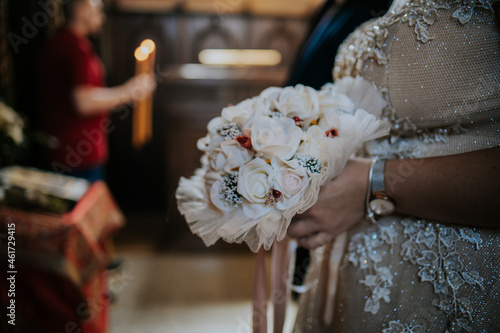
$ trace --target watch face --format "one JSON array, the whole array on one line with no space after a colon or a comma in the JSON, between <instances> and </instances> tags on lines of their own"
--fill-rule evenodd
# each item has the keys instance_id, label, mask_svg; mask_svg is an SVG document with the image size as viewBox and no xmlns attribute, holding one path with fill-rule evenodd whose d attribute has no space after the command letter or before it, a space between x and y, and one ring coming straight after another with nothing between
<instances>
[{"instance_id":1,"label":"watch face","mask_svg":"<svg viewBox=\"0 0 500 333\"><path fill-rule=\"evenodd\" d=\"M390 214L394 211L395 207L394 203L388 200L377 198L370 200L370 207L373 212L378 215L386 215Z\"/></svg>"}]
</instances>

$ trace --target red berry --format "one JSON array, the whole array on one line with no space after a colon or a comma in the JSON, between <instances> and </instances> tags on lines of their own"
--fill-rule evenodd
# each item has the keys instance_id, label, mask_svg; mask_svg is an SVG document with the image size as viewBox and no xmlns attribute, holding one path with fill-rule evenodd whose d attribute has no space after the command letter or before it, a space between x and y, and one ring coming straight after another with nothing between
<instances>
[{"instance_id":1,"label":"red berry","mask_svg":"<svg viewBox=\"0 0 500 333\"><path fill-rule=\"evenodd\" d=\"M240 144L242 147L247 148L251 148L252 146L250 137L246 136L240 136L235 139L240 143Z\"/></svg>"},{"instance_id":2,"label":"red berry","mask_svg":"<svg viewBox=\"0 0 500 333\"><path fill-rule=\"evenodd\" d=\"M338 136L338 132L337 129L333 128L329 130L325 133L327 137L333 138Z\"/></svg>"}]
</instances>

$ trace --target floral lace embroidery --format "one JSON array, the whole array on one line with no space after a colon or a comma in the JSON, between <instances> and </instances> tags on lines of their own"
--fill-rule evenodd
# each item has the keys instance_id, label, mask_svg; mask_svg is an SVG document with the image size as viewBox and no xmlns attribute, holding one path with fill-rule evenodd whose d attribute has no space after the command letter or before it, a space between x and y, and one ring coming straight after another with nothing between
<instances>
[{"instance_id":1,"label":"floral lace embroidery","mask_svg":"<svg viewBox=\"0 0 500 333\"><path fill-rule=\"evenodd\" d=\"M416 140L406 140L402 139L394 143L393 143L388 140L367 142L365 145L365 152L364 156L372 157L376 156L380 158L397 159L417 159L425 157L427 150L427 145L420 141Z\"/></svg>"},{"instance_id":2,"label":"floral lace embroidery","mask_svg":"<svg viewBox=\"0 0 500 333\"><path fill-rule=\"evenodd\" d=\"M348 247L347 259L355 266L360 268L365 274L363 279L358 281L369 288L371 294L365 304L364 311L376 315L380 309L381 301L390 302L390 289L393 285L394 276L389 267L381 265L385 253L389 250L393 250L398 237L403 236L407 239L401 244L400 254L404 260L420 268L418 275L422 282L431 283L438 298L431 303L448 315L450 319L447 332L471 331L470 325L472 321L473 308L468 298L458 297L458 291L469 286L477 286L483 290L483 279L477 271L469 271L462 261L458 252L457 245L464 242L471 244L478 250L481 246L482 240L479 234L468 228L455 228L408 218L399 222L403 228L402 235L395 229L395 222L390 225L379 225L364 233L359 233L353 236ZM408 325L395 321L391 321L388 328L384 329L383 333L402 332L408 332L417 333L424 332L424 325L419 323Z\"/></svg>"},{"instance_id":3,"label":"floral lace embroidery","mask_svg":"<svg viewBox=\"0 0 500 333\"><path fill-rule=\"evenodd\" d=\"M476 8L482 8L493 11L492 5L496 0L437 0L433 1L425 0L410 0L400 9L396 11L392 11L381 17L367 22L361 27L351 34L341 46L336 58L336 65L334 69L334 76L337 79L343 76L349 75L354 77L359 74L366 60L373 59L380 65L387 64L387 56L383 50L388 34L388 27L398 22L407 23L410 27L414 27L416 39L424 43L435 38L429 35L428 28L439 18L439 9L449 9L451 4L459 7L451 16L457 19L463 24L467 23L471 18Z\"/></svg>"},{"instance_id":4,"label":"floral lace embroidery","mask_svg":"<svg viewBox=\"0 0 500 333\"><path fill-rule=\"evenodd\" d=\"M409 239L402 244L401 254L404 260L421 267L418 275L422 282L428 282L433 284L435 293L440 297L433 301L433 305L450 316L451 320L447 332L456 332L461 330L470 331L470 325L473 311L470 302L467 298L458 298L457 293L462 287L476 285L483 289L483 279L477 271L468 271L464 265L457 250L457 245L460 241L474 244L477 250L482 242L479 234L468 228L460 228L457 232L456 228L409 219L404 219L401 223L404 227L403 235Z\"/></svg>"},{"instance_id":5,"label":"floral lace embroidery","mask_svg":"<svg viewBox=\"0 0 500 333\"><path fill-rule=\"evenodd\" d=\"M468 22L472 16L476 7L481 7L488 10L493 10L492 5L495 1L481 0L458 0L455 2L459 2L461 6L452 15L452 17L457 19L463 24Z\"/></svg>"},{"instance_id":6,"label":"floral lace embroidery","mask_svg":"<svg viewBox=\"0 0 500 333\"><path fill-rule=\"evenodd\" d=\"M414 325L402 324L396 321L392 321L390 322L389 323L389 328L383 329L382 332L385 333L423 333L426 331L423 325Z\"/></svg>"},{"instance_id":7,"label":"floral lace embroidery","mask_svg":"<svg viewBox=\"0 0 500 333\"><path fill-rule=\"evenodd\" d=\"M390 302L390 287L394 284L392 283L393 275L388 267L378 265L383 260L384 245L391 245L395 244L397 233L392 226L378 226L378 230L369 232L365 234L360 233L353 237L349 245L348 259L354 266L359 267L366 272L364 280L358 281L370 289L372 295L366 301L364 310L373 314L377 313L380 307L380 301Z\"/></svg>"},{"instance_id":8,"label":"floral lace embroidery","mask_svg":"<svg viewBox=\"0 0 500 333\"><path fill-rule=\"evenodd\" d=\"M343 76L350 75L354 77L359 74L366 60L373 59L380 65L387 65L387 56L383 50L388 33L388 27L398 22L407 22L409 26L413 26L418 40L426 42L434 37L430 37L427 28L435 22L438 17L438 9L450 7L444 0L439 0L435 2L420 0L411 0L404 7L397 11L392 11L381 17L366 23L349 36L340 48L336 58L336 65L334 69L334 76L337 79Z\"/></svg>"},{"instance_id":9,"label":"floral lace embroidery","mask_svg":"<svg viewBox=\"0 0 500 333\"><path fill-rule=\"evenodd\" d=\"M492 5L496 0L409 0L400 10L392 11L381 17L367 22L350 35L340 47L336 57L334 72L335 80L348 75L354 77L360 74L366 61L371 59L379 65L386 65L388 61L388 56L385 52L386 40L389 33L388 28L398 22L406 23L415 30L416 40L426 43L436 37L430 35L428 29L439 17L439 9L448 9L452 6L458 6L451 17L458 19L461 24L468 23L477 7L493 11ZM400 136L412 136L422 134L425 139L432 141L438 141L442 139L441 134L430 131L423 133L418 133L417 127L407 118L398 119L393 108L388 107L383 112L383 117L392 122L392 140L396 141ZM444 131L438 128L438 132Z\"/></svg>"}]
</instances>

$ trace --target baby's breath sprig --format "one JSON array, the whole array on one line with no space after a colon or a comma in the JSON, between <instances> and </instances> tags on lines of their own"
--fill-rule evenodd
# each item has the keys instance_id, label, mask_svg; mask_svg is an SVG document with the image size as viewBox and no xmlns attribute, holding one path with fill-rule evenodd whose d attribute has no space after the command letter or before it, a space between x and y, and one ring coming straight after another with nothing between
<instances>
[{"instance_id":1,"label":"baby's breath sprig","mask_svg":"<svg viewBox=\"0 0 500 333\"><path fill-rule=\"evenodd\" d=\"M232 206L236 207L242 203L242 196L237 192L238 180L238 172L229 174L222 179L220 190L220 197Z\"/></svg>"},{"instance_id":2,"label":"baby's breath sprig","mask_svg":"<svg viewBox=\"0 0 500 333\"><path fill-rule=\"evenodd\" d=\"M319 158L316 157L311 155L297 155L293 158L296 159L300 165L306 169L309 173L313 174L317 174L321 173L322 168L322 164Z\"/></svg>"},{"instance_id":3,"label":"baby's breath sprig","mask_svg":"<svg viewBox=\"0 0 500 333\"><path fill-rule=\"evenodd\" d=\"M218 129L217 133L222 136L227 140L229 140L234 139L242 134L241 129L236 123L232 122L227 122L223 124L222 128Z\"/></svg>"},{"instance_id":4,"label":"baby's breath sprig","mask_svg":"<svg viewBox=\"0 0 500 333\"><path fill-rule=\"evenodd\" d=\"M281 118L283 115L277 106L273 106L264 112L264 116L265 115L269 117L274 119L279 118Z\"/></svg>"},{"instance_id":5,"label":"baby's breath sprig","mask_svg":"<svg viewBox=\"0 0 500 333\"><path fill-rule=\"evenodd\" d=\"M274 119L281 118L283 116L281 112L279 111L273 111L268 114L269 117Z\"/></svg>"}]
</instances>

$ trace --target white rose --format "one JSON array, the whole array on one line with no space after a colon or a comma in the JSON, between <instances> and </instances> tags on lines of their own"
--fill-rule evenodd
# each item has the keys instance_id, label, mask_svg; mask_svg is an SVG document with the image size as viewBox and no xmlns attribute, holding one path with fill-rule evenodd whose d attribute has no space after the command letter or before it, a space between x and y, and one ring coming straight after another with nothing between
<instances>
[{"instance_id":1,"label":"white rose","mask_svg":"<svg viewBox=\"0 0 500 333\"><path fill-rule=\"evenodd\" d=\"M302 131L299 127L297 127L292 119L284 117L278 118L271 118L263 116L259 116L252 125L251 139L252 147L266 158L271 158L275 155L282 157L284 159L290 159L295 153L300 143Z\"/></svg>"},{"instance_id":2,"label":"white rose","mask_svg":"<svg viewBox=\"0 0 500 333\"><path fill-rule=\"evenodd\" d=\"M306 189L310 179L305 169L295 160L285 161L278 157L273 158L271 163L275 171L275 184L274 189L280 192L283 197L283 200L279 200L276 204L276 208L280 210L285 210L298 203L302 196L303 191Z\"/></svg>"},{"instance_id":3,"label":"white rose","mask_svg":"<svg viewBox=\"0 0 500 333\"><path fill-rule=\"evenodd\" d=\"M272 210L272 207L265 205L267 193L270 191L273 183L273 167L260 158L256 158L241 167L239 171L238 192L249 202L243 201L243 213L249 217L256 218L261 216Z\"/></svg>"},{"instance_id":4,"label":"white rose","mask_svg":"<svg viewBox=\"0 0 500 333\"><path fill-rule=\"evenodd\" d=\"M278 100L279 97L283 89L284 88L278 87L269 87L267 88L261 92L259 96L264 99L273 100Z\"/></svg>"},{"instance_id":5,"label":"white rose","mask_svg":"<svg viewBox=\"0 0 500 333\"><path fill-rule=\"evenodd\" d=\"M351 110L351 114L358 109L363 109L370 113L378 116L381 114L382 110L387 104L386 100L374 85L359 76L355 77L355 78L348 76L336 80L334 84L330 83L324 86L322 89L328 91L339 94L344 95L352 101L354 106Z\"/></svg>"},{"instance_id":6,"label":"white rose","mask_svg":"<svg viewBox=\"0 0 500 333\"><path fill-rule=\"evenodd\" d=\"M240 167L253 158L249 153L247 149L241 147L241 146L237 141L233 140L227 140L220 143L220 145L211 152L210 161L211 168L215 171L219 171L223 170L224 172L229 173L235 171Z\"/></svg>"},{"instance_id":7,"label":"white rose","mask_svg":"<svg viewBox=\"0 0 500 333\"><path fill-rule=\"evenodd\" d=\"M328 151L325 133L319 126L312 126L305 132L303 132L302 141L297 151L299 153L306 155L310 155L318 157L321 160L325 160L327 156Z\"/></svg>"},{"instance_id":8,"label":"white rose","mask_svg":"<svg viewBox=\"0 0 500 333\"><path fill-rule=\"evenodd\" d=\"M355 109L355 105L354 101L347 96L341 93L334 92L334 85L330 83L325 85L319 93L319 102L320 106L324 113L328 110L340 109L344 112L352 114Z\"/></svg>"},{"instance_id":9,"label":"white rose","mask_svg":"<svg viewBox=\"0 0 500 333\"><path fill-rule=\"evenodd\" d=\"M233 122L237 124L242 127L249 122L249 120L265 113L271 108L271 102L257 96L250 99L245 100L233 106L229 106L223 109L221 114L223 119L229 122Z\"/></svg>"},{"instance_id":10,"label":"white rose","mask_svg":"<svg viewBox=\"0 0 500 333\"><path fill-rule=\"evenodd\" d=\"M283 113L287 117L292 118L297 117L305 122L306 125L310 124L313 120L317 119L320 115L319 99L318 92L312 88L300 84L294 87L286 87L281 91L275 104L279 111Z\"/></svg>"}]
</instances>

